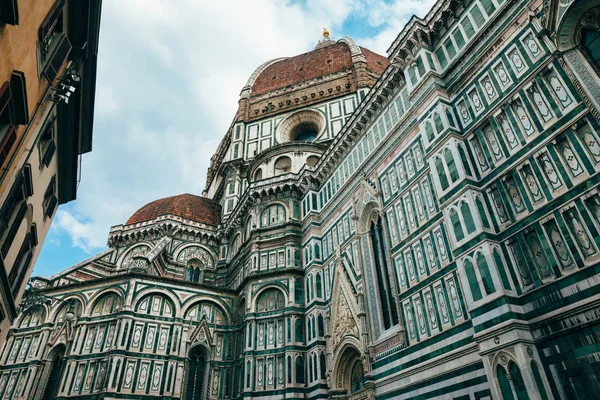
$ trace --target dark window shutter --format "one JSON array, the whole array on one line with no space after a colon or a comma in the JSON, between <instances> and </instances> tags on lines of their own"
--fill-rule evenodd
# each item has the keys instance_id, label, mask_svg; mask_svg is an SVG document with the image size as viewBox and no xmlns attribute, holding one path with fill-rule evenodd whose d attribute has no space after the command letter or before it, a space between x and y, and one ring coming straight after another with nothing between
<instances>
[{"instance_id":1,"label":"dark window shutter","mask_svg":"<svg viewBox=\"0 0 600 400\"><path fill-rule=\"evenodd\" d=\"M13 25L19 25L18 0L0 0L0 22L3 23Z\"/></svg>"},{"instance_id":2,"label":"dark window shutter","mask_svg":"<svg viewBox=\"0 0 600 400\"><path fill-rule=\"evenodd\" d=\"M52 84L56 78L61 67L66 60L68 55L71 51L71 47L70 43L65 35L62 35L58 40L60 41L52 55L46 65L44 69L44 75L48 80Z\"/></svg>"},{"instance_id":3,"label":"dark window shutter","mask_svg":"<svg viewBox=\"0 0 600 400\"><path fill-rule=\"evenodd\" d=\"M46 216L50 218L51 218L57 206L58 202L57 197L54 195L52 195L52 197L48 204L48 206L46 212Z\"/></svg>"},{"instance_id":4,"label":"dark window shutter","mask_svg":"<svg viewBox=\"0 0 600 400\"><path fill-rule=\"evenodd\" d=\"M32 179L32 173L31 166L30 164L26 164L23 169L24 187L25 193L25 197L29 197L33 195L34 191Z\"/></svg>"},{"instance_id":5,"label":"dark window shutter","mask_svg":"<svg viewBox=\"0 0 600 400\"><path fill-rule=\"evenodd\" d=\"M52 31L54 27L58 22L64 7L65 0L58 0L53 7L42 24L39 29L39 39L42 43L46 38Z\"/></svg>"},{"instance_id":6,"label":"dark window shutter","mask_svg":"<svg viewBox=\"0 0 600 400\"><path fill-rule=\"evenodd\" d=\"M46 167L48 167L51 161L56 149L56 146L53 140L48 146L47 150L43 156L43 162Z\"/></svg>"},{"instance_id":7,"label":"dark window shutter","mask_svg":"<svg viewBox=\"0 0 600 400\"><path fill-rule=\"evenodd\" d=\"M2 166L8 157L9 153L16 141L16 130L13 125L8 131L4 139L0 144L0 166Z\"/></svg>"},{"instance_id":8,"label":"dark window shutter","mask_svg":"<svg viewBox=\"0 0 600 400\"><path fill-rule=\"evenodd\" d=\"M6 111L8 111L8 107L10 102L11 94L11 93L9 89L9 83L7 80L0 88L0 115L1 115Z\"/></svg>"},{"instance_id":9,"label":"dark window shutter","mask_svg":"<svg viewBox=\"0 0 600 400\"><path fill-rule=\"evenodd\" d=\"M29 123L29 116L27 96L25 75L23 72L15 70L11 76L10 83L11 101L13 112L14 124L24 125Z\"/></svg>"},{"instance_id":10,"label":"dark window shutter","mask_svg":"<svg viewBox=\"0 0 600 400\"><path fill-rule=\"evenodd\" d=\"M2 257L6 257L18 230L24 218L27 211L27 202L22 202L16 216L12 222L7 235L2 246L1 251Z\"/></svg>"}]
</instances>

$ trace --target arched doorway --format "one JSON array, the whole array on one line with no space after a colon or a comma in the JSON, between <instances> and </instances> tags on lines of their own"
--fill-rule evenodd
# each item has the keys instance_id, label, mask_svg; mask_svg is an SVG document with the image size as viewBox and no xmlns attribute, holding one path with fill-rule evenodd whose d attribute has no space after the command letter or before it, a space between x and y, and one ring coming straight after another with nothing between
<instances>
[{"instance_id":1,"label":"arched doorway","mask_svg":"<svg viewBox=\"0 0 600 400\"><path fill-rule=\"evenodd\" d=\"M190 351L188 356L186 374L185 394L184 398L187 400L201 400L206 399L209 365L209 359L207 350L202 346L195 346Z\"/></svg>"},{"instance_id":2,"label":"arched doorway","mask_svg":"<svg viewBox=\"0 0 600 400\"><path fill-rule=\"evenodd\" d=\"M64 355L65 357L66 348L64 344L59 344L52 349L48 355L48 360L49 364L45 367L44 376L46 376L46 386L43 393L42 400L48 400L55 399L59 391L59 387L65 366Z\"/></svg>"},{"instance_id":3,"label":"arched doorway","mask_svg":"<svg viewBox=\"0 0 600 400\"><path fill-rule=\"evenodd\" d=\"M346 398L346 396L352 396L352 398L362 398L361 396L355 397L360 393L364 392L366 395L365 384L365 373L362 354L352 345L348 345L340 354L335 365L335 369L333 373L335 380L333 383L334 387L332 389L337 398Z\"/></svg>"}]
</instances>

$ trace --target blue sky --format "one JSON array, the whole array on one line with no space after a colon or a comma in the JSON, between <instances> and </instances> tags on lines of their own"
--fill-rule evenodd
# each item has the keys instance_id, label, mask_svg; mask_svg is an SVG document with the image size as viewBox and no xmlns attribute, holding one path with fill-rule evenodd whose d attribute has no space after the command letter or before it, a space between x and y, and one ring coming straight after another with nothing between
<instances>
[{"instance_id":1,"label":"blue sky","mask_svg":"<svg viewBox=\"0 0 600 400\"><path fill-rule=\"evenodd\" d=\"M383 54L413 13L423 17L433 4L434 0L304 0L300 1L268 0L228 0L214 1L179 0L175 2L159 0L103 0L93 151L83 156L81 181L77 200L59 208L34 270L34 275L49 276L105 250L109 227L125 222L134 211L152 200L181 193L202 194L209 160L234 116L240 91L255 68L271 58L294 55L312 50L320 38L323 26L330 30L333 39L351 35L359 45Z\"/></svg>"}]
</instances>

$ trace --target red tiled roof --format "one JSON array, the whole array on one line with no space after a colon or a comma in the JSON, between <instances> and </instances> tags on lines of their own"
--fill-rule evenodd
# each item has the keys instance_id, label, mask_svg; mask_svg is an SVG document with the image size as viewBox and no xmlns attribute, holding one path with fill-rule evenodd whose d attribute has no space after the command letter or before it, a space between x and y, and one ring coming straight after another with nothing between
<instances>
[{"instance_id":1,"label":"red tiled roof","mask_svg":"<svg viewBox=\"0 0 600 400\"><path fill-rule=\"evenodd\" d=\"M263 94L295 84L324 76L351 69L352 65L351 50L345 42L339 42L332 45L319 48L312 51L276 62L268 67L259 74L252 87L252 96ZM362 51L366 58L368 69L379 74L383 72L390 62L386 58L362 47Z\"/></svg>"},{"instance_id":2,"label":"red tiled roof","mask_svg":"<svg viewBox=\"0 0 600 400\"><path fill-rule=\"evenodd\" d=\"M380 75L383 73L389 64L389 60L385 57L370 50L363 47L360 48L366 59L367 69Z\"/></svg>"},{"instance_id":3,"label":"red tiled roof","mask_svg":"<svg viewBox=\"0 0 600 400\"><path fill-rule=\"evenodd\" d=\"M218 203L211 199L190 194L183 194L175 196L168 197L151 202L142 207L131 216L126 223L126 225L133 224L154 219L160 216L170 214L178 216L185 219L214 226L218 225L220 218L221 207Z\"/></svg>"}]
</instances>

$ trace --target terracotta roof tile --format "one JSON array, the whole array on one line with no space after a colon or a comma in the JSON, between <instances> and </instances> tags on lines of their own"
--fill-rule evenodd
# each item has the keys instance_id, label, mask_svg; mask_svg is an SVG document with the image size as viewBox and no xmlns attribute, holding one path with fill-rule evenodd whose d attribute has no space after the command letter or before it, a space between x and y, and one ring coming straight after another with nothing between
<instances>
[{"instance_id":1,"label":"terracotta roof tile","mask_svg":"<svg viewBox=\"0 0 600 400\"><path fill-rule=\"evenodd\" d=\"M133 224L154 219L160 216L170 214L178 216L188 220L215 226L219 225L221 207L218 203L211 199L190 194L183 194L156 200L147 204L134 213L125 224Z\"/></svg>"}]
</instances>

